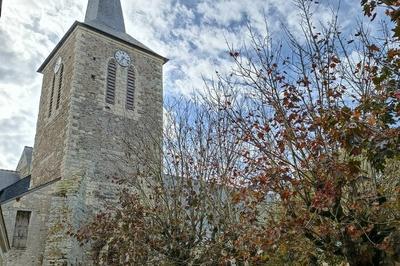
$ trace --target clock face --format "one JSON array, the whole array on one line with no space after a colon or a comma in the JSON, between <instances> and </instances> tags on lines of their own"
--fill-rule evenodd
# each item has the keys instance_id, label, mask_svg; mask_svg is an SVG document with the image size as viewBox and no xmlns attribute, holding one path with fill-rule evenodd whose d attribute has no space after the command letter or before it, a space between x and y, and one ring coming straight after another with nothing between
<instances>
[{"instance_id":1,"label":"clock face","mask_svg":"<svg viewBox=\"0 0 400 266\"><path fill-rule=\"evenodd\" d=\"M59 70L61 66L62 62L62 58L60 57L59 57L56 62L54 66L54 73L57 73Z\"/></svg>"},{"instance_id":2,"label":"clock face","mask_svg":"<svg viewBox=\"0 0 400 266\"><path fill-rule=\"evenodd\" d=\"M115 54L115 58L117 61L121 66L126 67L130 66L131 62L131 59L128 53L124 51L120 50L118 50Z\"/></svg>"}]
</instances>

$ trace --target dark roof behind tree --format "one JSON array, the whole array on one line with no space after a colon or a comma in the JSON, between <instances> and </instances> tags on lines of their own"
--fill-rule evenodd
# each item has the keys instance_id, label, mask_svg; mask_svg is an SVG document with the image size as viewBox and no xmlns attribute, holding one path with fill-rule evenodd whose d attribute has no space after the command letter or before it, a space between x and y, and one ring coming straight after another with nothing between
<instances>
[{"instance_id":1,"label":"dark roof behind tree","mask_svg":"<svg viewBox=\"0 0 400 266\"><path fill-rule=\"evenodd\" d=\"M31 175L27 177L22 179L7 187L0 191L0 203L2 203L8 200L19 196L27 192L28 192L31 178Z\"/></svg>"},{"instance_id":2,"label":"dark roof behind tree","mask_svg":"<svg viewBox=\"0 0 400 266\"><path fill-rule=\"evenodd\" d=\"M15 171L5 170L0 169L0 190L2 190L7 187L17 182L20 178L18 172Z\"/></svg>"}]
</instances>

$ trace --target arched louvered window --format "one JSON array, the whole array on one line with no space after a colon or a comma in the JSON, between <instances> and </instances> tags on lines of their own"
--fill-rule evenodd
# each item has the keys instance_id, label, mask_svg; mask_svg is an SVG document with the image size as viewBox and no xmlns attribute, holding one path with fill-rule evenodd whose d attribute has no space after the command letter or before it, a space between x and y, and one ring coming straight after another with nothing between
<instances>
[{"instance_id":1,"label":"arched louvered window","mask_svg":"<svg viewBox=\"0 0 400 266\"><path fill-rule=\"evenodd\" d=\"M107 74L107 78L106 97L106 103L110 104L114 104L115 100L115 95L116 77L116 73L117 65L115 60L113 59L111 59L108 65Z\"/></svg>"},{"instance_id":2,"label":"arched louvered window","mask_svg":"<svg viewBox=\"0 0 400 266\"><path fill-rule=\"evenodd\" d=\"M62 64L59 71L58 89L58 91L56 105L56 109L58 110L60 105L61 93L62 93L63 77L64 65Z\"/></svg>"},{"instance_id":3,"label":"arched louvered window","mask_svg":"<svg viewBox=\"0 0 400 266\"><path fill-rule=\"evenodd\" d=\"M48 117L50 117L52 113L53 101L55 86L55 80L56 76L54 74L53 77L51 91L49 104L49 108Z\"/></svg>"},{"instance_id":4,"label":"arched louvered window","mask_svg":"<svg viewBox=\"0 0 400 266\"><path fill-rule=\"evenodd\" d=\"M126 109L131 110L135 109L134 108L134 98L135 90L135 71L133 67L130 67L128 70L127 88L126 103Z\"/></svg>"}]
</instances>

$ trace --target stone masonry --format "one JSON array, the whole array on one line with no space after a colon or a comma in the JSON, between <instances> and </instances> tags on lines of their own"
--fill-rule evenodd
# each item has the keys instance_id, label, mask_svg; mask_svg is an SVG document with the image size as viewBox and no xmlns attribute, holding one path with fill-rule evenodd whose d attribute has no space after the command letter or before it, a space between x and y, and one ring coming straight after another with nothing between
<instances>
[{"instance_id":1,"label":"stone masonry","mask_svg":"<svg viewBox=\"0 0 400 266\"><path fill-rule=\"evenodd\" d=\"M110 176L118 175L118 170L115 166L119 158L124 156L124 148L121 142L121 138L127 129L141 131L145 134L155 134L161 136L162 122L162 62L146 55L130 47L124 46L117 42L79 26L76 30L76 44L77 49L73 75L70 102L70 114L68 118L68 129L64 150L65 156L62 163L62 180L73 180L67 190L66 198L58 200L53 213L65 214L65 217L50 217L49 227L60 228L65 220L70 221L73 228L77 229L90 217L94 211L102 208L102 203L117 197L117 190L111 182ZM107 64L117 49L123 49L131 54L137 73L135 97L136 101L134 111L125 110L125 101L127 74L127 68L118 67L117 72L116 100L114 105L105 104L105 88ZM65 237L65 231L52 230L58 232L54 235L49 235L48 242L53 244L46 247L45 258L54 263L87 261L89 256L84 257L85 251L81 250L75 240ZM64 261L59 261L60 257L66 257ZM136 166L132 165L133 172Z\"/></svg>"}]
</instances>

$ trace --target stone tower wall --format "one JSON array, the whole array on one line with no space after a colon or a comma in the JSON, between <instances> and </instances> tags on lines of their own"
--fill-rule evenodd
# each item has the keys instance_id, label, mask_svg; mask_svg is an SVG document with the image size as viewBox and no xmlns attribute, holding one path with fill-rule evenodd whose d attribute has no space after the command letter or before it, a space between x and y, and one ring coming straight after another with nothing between
<instances>
[{"instance_id":1,"label":"stone tower wall","mask_svg":"<svg viewBox=\"0 0 400 266\"><path fill-rule=\"evenodd\" d=\"M162 84L162 61L146 54L132 47L84 27L75 28L75 50L74 75L71 81L71 88L69 104L68 128L65 141L62 174L62 179L59 186L64 191L55 194L52 201L48 224L49 229L44 255L44 265L91 265L90 246L80 247L76 240L68 235L67 230L78 230L93 217L94 213L104 210L108 204L117 204L119 187L113 183L111 177L135 172L140 164L132 162L125 163L127 141L133 143L140 143L144 149L151 150L150 146L160 145L162 130L163 107ZM135 107L133 111L126 110L125 105L127 82L127 69L118 65L115 105L109 105L105 101L107 70L108 63L118 48L129 53L136 69ZM63 228L64 221L68 221L71 228ZM160 164L160 157L154 156L155 163Z\"/></svg>"},{"instance_id":2,"label":"stone tower wall","mask_svg":"<svg viewBox=\"0 0 400 266\"><path fill-rule=\"evenodd\" d=\"M43 72L43 81L39 109L39 113L37 123L37 127L32 165L32 178L31 187L35 187L61 177L61 173L63 166L63 158L65 153L65 149L69 125L70 105L71 89L73 85L74 78L75 56L76 33L72 33L64 44L50 61ZM64 67L63 72L63 78L60 101L60 106L56 110L56 104L58 92L58 80L59 72L55 75L53 70L56 62L61 55ZM53 76L57 76L54 88L54 93L51 116L49 117L50 98L53 80Z\"/></svg>"},{"instance_id":3,"label":"stone tower wall","mask_svg":"<svg viewBox=\"0 0 400 266\"><path fill-rule=\"evenodd\" d=\"M136 49L84 27L77 27L75 74L72 84L70 116L70 127L65 150L64 177L83 175L99 178L114 175L116 163L121 162L126 155L126 144L122 141L127 139L132 142L143 142L147 138L161 139L162 129L163 109L162 68L163 62ZM136 71L135 107L133 111L127 110L125 106L127 83L127 69L118 65L116 81L116 93L115 104L106 104L105 99L108 62L119 48L129 53ZM135 168L136 166L131 165L127 167Z\"/></svg>"}]
</instances>

